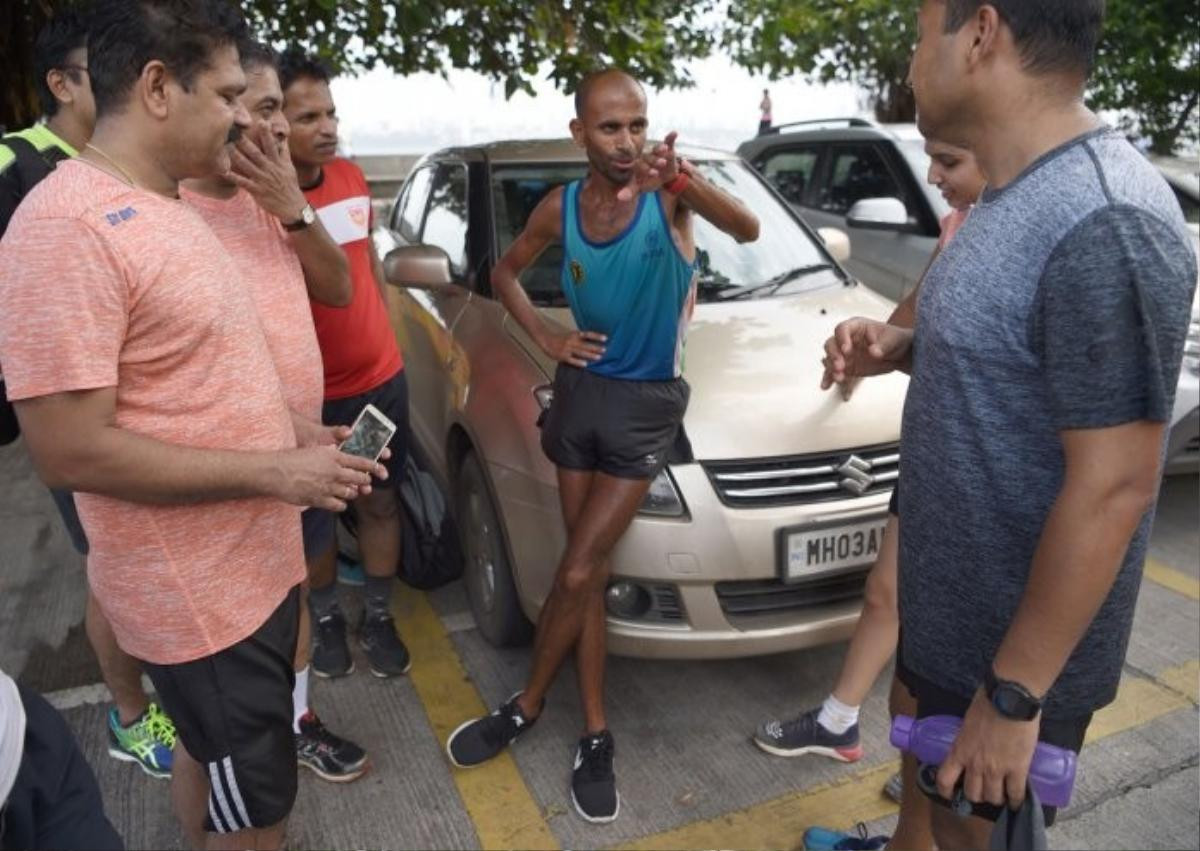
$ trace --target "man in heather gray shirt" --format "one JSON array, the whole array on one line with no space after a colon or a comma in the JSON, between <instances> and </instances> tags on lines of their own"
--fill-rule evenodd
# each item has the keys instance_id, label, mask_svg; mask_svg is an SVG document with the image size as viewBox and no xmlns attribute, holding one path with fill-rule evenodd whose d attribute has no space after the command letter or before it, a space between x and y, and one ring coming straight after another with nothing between
<instances>
[{"instance_id":1,"label":"man in heather gray shirt","mask_svg":"<svg viewBox=\"0 0 1200 851\"><path fill-rule=\"evenodd\" d=\"M1133 619L1197 272L1197 258L1178 205L1152 165L1083 106L1082 97L1103 18L1103 0L924 0L919 15L919 37L910 72L923 134L972 149L992 185L924 279L915 333L862 318L841 324L826 347L828 372L835 381L899 368L912 371L903 425L899 599L902 636L896 675L918 698L918 715L951 714L965 717L960 735L937 775L937 790L948 799L958 787L982 816L1023 800L1030 761L1038 739L1078 751L1093 713L1115 697ZM932 827L939 847L986 847L989 823L935 807Z\"/></svg>"}]
</instances>

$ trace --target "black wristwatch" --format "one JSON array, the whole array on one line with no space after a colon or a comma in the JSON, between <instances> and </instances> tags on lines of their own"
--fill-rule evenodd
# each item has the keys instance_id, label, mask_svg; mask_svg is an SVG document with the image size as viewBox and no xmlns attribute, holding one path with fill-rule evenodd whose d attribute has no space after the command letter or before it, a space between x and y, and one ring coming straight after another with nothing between
<instances>
[{"instance_id":1,"label":"black wristwatch","mask_svg":"<svg viewBox=\"0 0 1200 851\"><path fill-rule=\"evenodd\" d=\"M1019 683L998 679L990 665L985 671L984 688L988 699L999 714L1007 719L1019 721L1032 721L1039 715L1042 707L1042 701L1032 695L1030 691Z\"/></svg>"}]
</instances>

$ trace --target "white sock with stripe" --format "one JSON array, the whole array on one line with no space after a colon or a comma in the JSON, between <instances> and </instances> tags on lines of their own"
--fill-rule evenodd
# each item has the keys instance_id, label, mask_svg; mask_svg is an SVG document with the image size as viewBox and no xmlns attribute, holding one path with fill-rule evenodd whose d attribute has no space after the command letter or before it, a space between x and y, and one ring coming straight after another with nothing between
<instances>
[{"instance_id":1,"label":"white sock with stripe","mask_svg":"<svg viewBox=\"0 0 1200 851\"><path fill-rule=\"evenodd\" d=\"M850 706L843 703L831 694L824 702L817 719L818 724L837 736L845 732L858 721L861 706Z\"/></svg>"},{"instance_id":2,"label":"white sock with stripe","mask_svg":"<svg viewBox=\"0 0 1200 851\"><path fill-rule=\"evenodd\" d=\"M308 711L308 704L309 666L305 666L302 670L295 672L295 684L293 689L294 731L297 735L300 731L299 724L300 720Z\"/></svg>"}]
</instances>

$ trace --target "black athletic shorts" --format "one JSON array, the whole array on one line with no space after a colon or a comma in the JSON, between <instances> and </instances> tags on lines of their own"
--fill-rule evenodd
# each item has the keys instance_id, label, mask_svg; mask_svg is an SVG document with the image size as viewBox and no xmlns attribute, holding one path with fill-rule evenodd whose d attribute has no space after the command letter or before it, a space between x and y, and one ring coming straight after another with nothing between
<instances>
[{"instance_id":1,"label":"black athletic shorts","mask_svg":"<svg viewBox=\"0 0 1200 851\"><path fill-rule=\"evenodd\" d=\"M560 363L555 376L553 401L543 420L541 444L546 455L557 466L572 470L599 471L615 477L635 479L653 478L661 472L677 439L688 403L690 388L682 378L663 381L635 381L610 378Z\"/></svg>"},{"instance_id":2,"label":"black athletic shorts","mask_svg":"<svg viewBox=\"0 0 1200 851\"><path fill-rule=\"evenodd\" d=\"M372 404L394 423L397 429L388 446L392 457L382 462L388 471L387 485L397 490L403 480L403 473L408 452L409 428L408 389L405 370L401 369L396 375L375 388L357 396L327 401L323 404L322 421L327 426L345 425L350 427L367 404ZM336 537L336 517L333 513L318 509L310 509L304 513L308 520L303 522L306 558L310 557L310 542L314 548L311 555L327 550L332 539Z\"/></svg>"},{"instance_id":3,"label":"black athletic shorts","mask_svg":"<svg viewBox=\"0 0 1200 851\"><path fill-rule=\"evenodd\" d=\"M917 702L917 719L941 714L964 717L972 701L950 692L914 672L905 665L902 655L898 651L896 662L896 677L907 689ZM1043 717L1040 722L1039 741L1080 753L1093 714L1089 713L1084 716L1070 719L1048 719ZM1003 808L984 803L974 805L973 814L992 821L998 820ZM1046 826L1052 826L1057 812L1057 807L1043 806ZM945 803L939 796L929 795L932 799ZM934 780L935 774L928 778Z\"/></svg>"},{"instance_id":4,"label":"black athletic shorts","mask_svg":"<svg viewBox=\"0 0 1200 851\"><path fill-rule=\"evenodd\" d=\"M318 556L329 551L336 539L336 517L332 512L315 508L307 508L301 514L302 533L304 553L306 562L311 562Z\"/></svg>"},{"instance_id":5,"label":"black athletic shorts","mask_svg":"<svg viewBox=\"0 0 1200 851\"><path fill-rule=\"evenodd\" d=\"M888 509L889 514L899 517L899 481L897 480L894 486L890 499Z\"/></svg>"},{"instance_id":6,"label":"black athletic shorts","mask_svg":"<svg viewBox=\"0 0 1200 851\"><path fill-rule=\"evenodd\" d=\"M72 491L51 488L50 492L75 550L81 555L87 555L89 551L89 543L78 514Z\"/></svg>"},{"instance_id":7,"label":"black athletic shorts","mask_svg":"<svg viewBox=\"0 0 1200 851\"><path fill-rule=\"evenodd\" d=\"M300 586L296 585L257 631L243 640L211 656L176 665L143 664L167 714L174 722L181 743L207 774L211 786L205 827L209 832L226 833L249 828L267 828L287 818L297 793L297 765L293 724L294 657L298 638Z\"/></svg>"}]
</instances>

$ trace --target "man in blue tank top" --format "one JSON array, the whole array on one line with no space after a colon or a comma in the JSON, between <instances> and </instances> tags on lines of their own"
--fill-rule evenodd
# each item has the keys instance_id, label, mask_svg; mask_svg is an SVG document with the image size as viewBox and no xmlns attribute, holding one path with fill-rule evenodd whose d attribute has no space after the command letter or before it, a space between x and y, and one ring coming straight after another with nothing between
<instances>
[{"instance_id":1,"label":"man in blue tank top","mask_svg":"<svg viewBox=\"0 0 1200 851\"><path fill-rule=\"evenodd\" d=\"M533 724L543 709L544 697L565 657L574 650L585 723L573 766L572 797L577 813L592 823L611 822L620 810L613 769L614 740L607 728L603 700L606 636L605 592L609 573L609 556L640 508L652 480L661 472L679 432L688 399L688 387L680 375L683 337L695 299L695 250L691 216L697 213L741 242L755 240L759 229L758 219L744 205L707 181L674 154L674 132L647 154L646 93L637 81L619 70L588 74L577 88L571 132L576 143L588 153L588 177L549 193L532 213L526 228L492 270L491 283L498 297L533 340L560 363L542 437L543 449L556 466L568 544L537 626L532 669L526 688L489 716L464 723L449 737L447 752L457 766L477 765L496 755ZM563 244L562 287L579 330L560 334L549 329L522 289L517 277L552 243Z\"/></svg>"}]
</instances>

